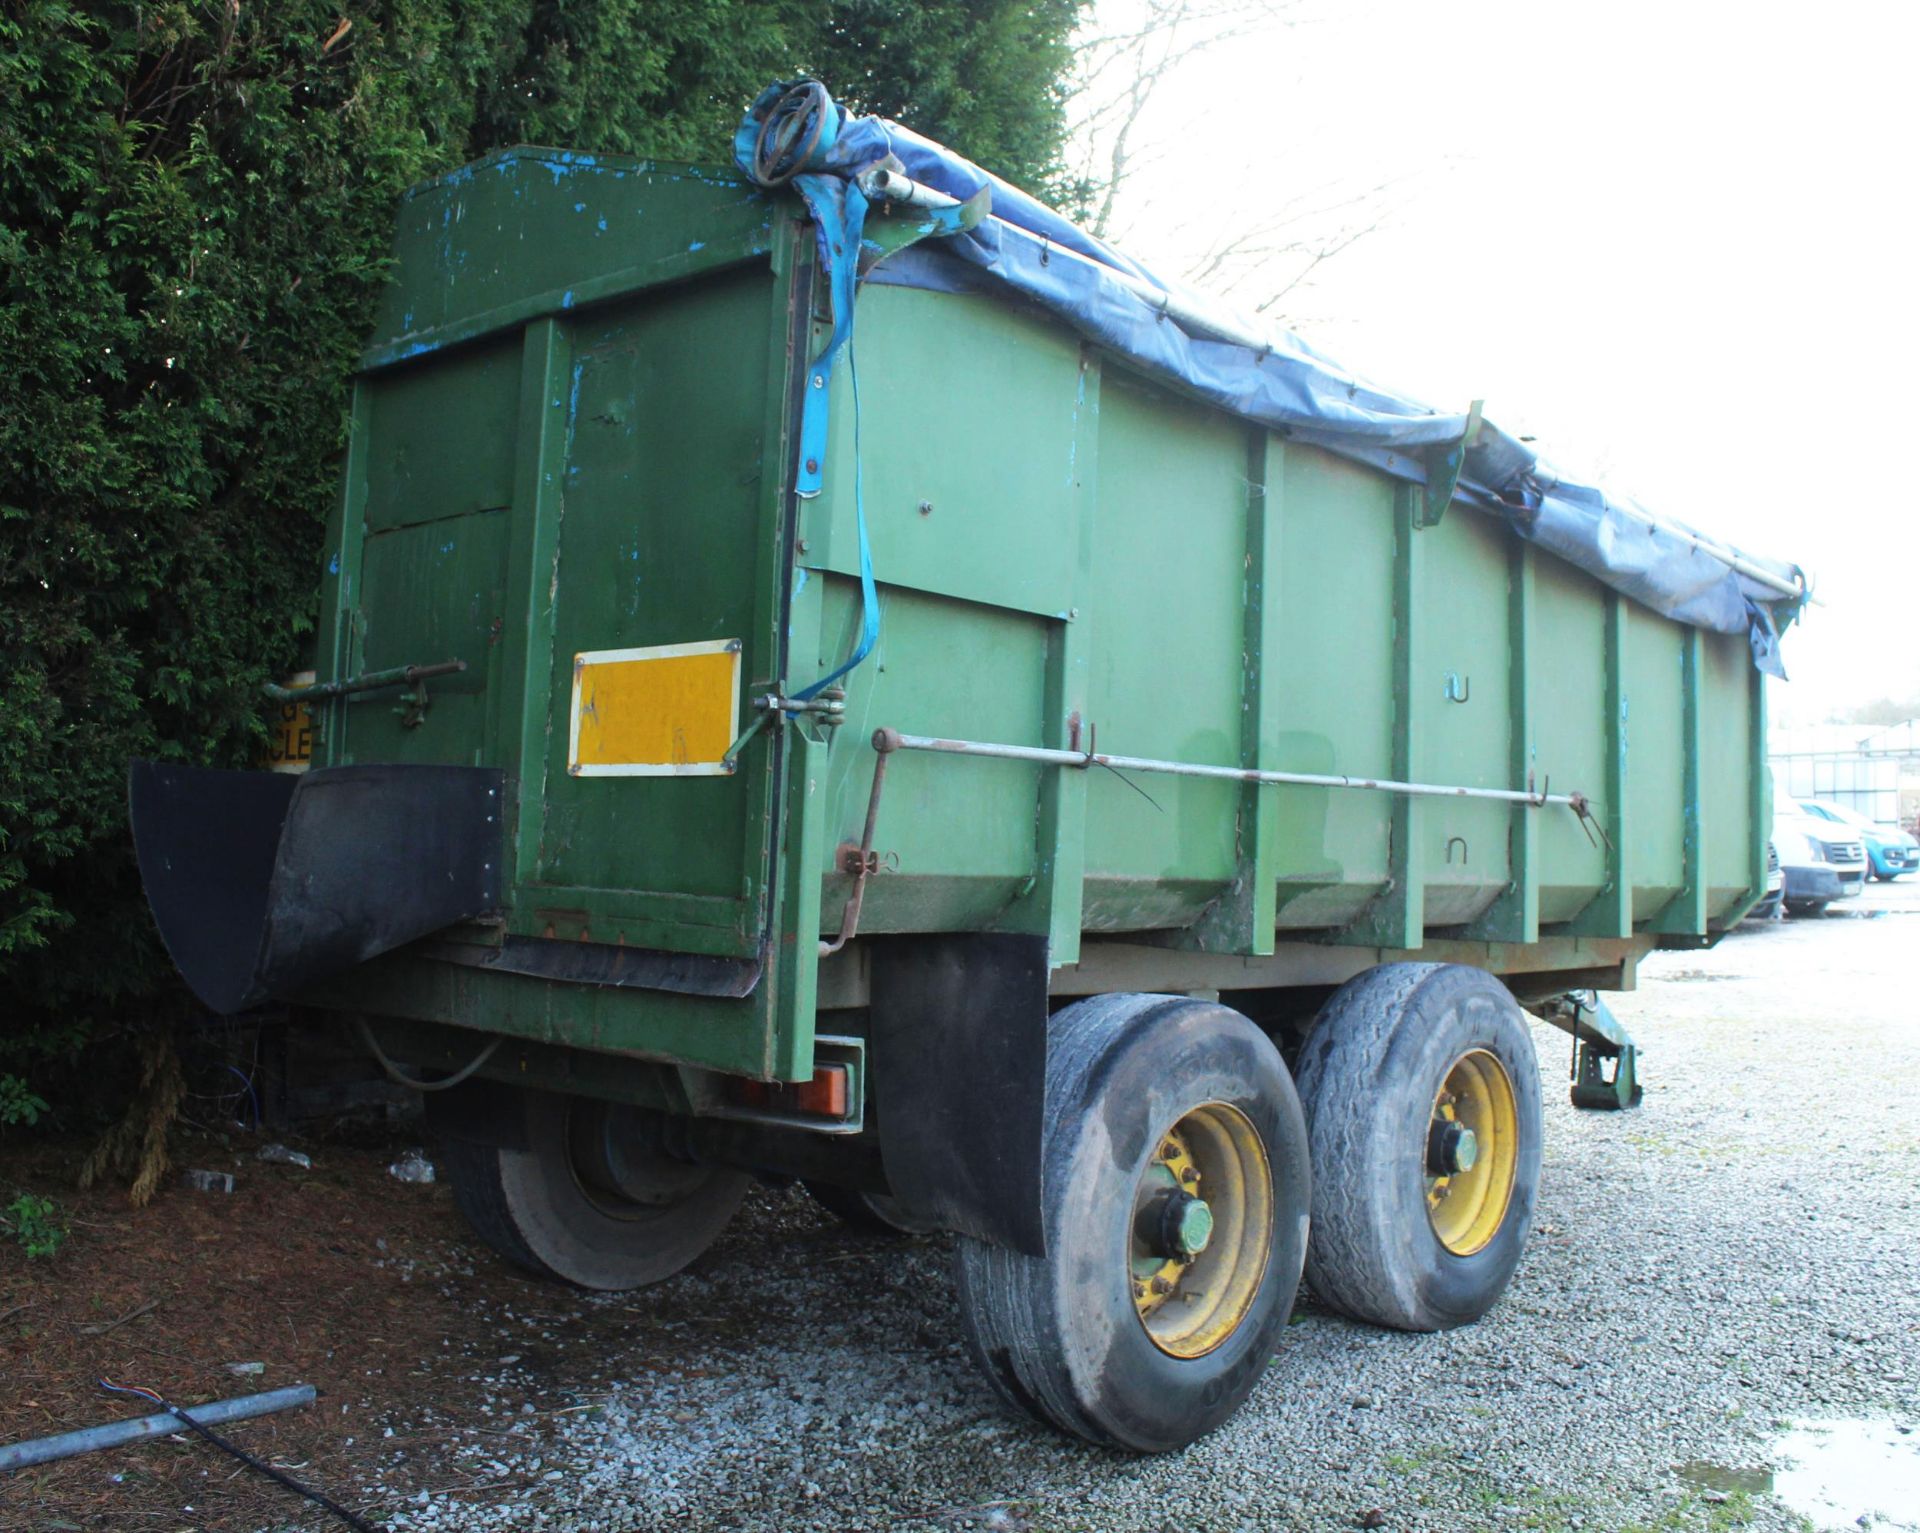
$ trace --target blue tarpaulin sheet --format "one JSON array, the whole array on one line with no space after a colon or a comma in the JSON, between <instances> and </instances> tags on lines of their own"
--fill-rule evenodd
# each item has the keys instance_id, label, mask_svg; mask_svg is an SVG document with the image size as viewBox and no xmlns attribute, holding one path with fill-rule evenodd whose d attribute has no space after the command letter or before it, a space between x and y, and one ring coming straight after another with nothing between
<instances>
[{"instance_id":1,"label":"blue tarpaulin sheet","mask_svg":"<svg viewBox=\"0 0 1920 1533\"><path fill-rule=\"evenodd\" d=\"M997 289L1041 305L1091 341L1165 382L1234 414L1413 481L1425 482L1429 452L1460 442L1471 426L1467 412L1444 413L1350 371L1288 330L1246 317L1156 274L1035 199L949 150L888 119L852 114L815 91L813 117L798 111L789 123L792 181L816 219L823 263L838 276L855 261L868 204L853 178L884 163L933 192L962 202L989 188L992 213L974 227L894 255L868 279L939 288ZM1756 666L1781 676L1778 629L1796 611L1805 586L1798 567L1744 553L1626 499L1557 472L1527 445L1484 420L1467 450L1455 498L1505 518L1517 533L1660 614L1707 630L1748 636ZM754 104L736 139L736 159L766 185L768 120L795 108L794 85L774 85ZM836 281L836 335L851 321L840 309L842 282Z\"/></svg>"}]
</instances>

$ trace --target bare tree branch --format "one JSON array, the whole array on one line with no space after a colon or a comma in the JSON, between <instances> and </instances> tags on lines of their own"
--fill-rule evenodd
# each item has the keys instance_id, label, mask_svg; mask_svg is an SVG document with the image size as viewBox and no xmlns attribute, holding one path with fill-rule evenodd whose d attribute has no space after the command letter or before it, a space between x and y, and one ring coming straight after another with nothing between
<instances>
[{"instance_id":1,"label":"bare tree branch","mask_svg":"<svg viewBox=\"0 0 1920 1533\"><path fill-rule=\"evenodd\" d=\"M1075 135L1081 147L1079 170L1089 228L1103 237L1109 234L1119 198L1130 174L1138 168L1134 140L1161 84L1190 60L1229 41L1282 20L1295 0L1139 0L1134 23L1109 32L1085 35L1076 41L1076 73L1068 98L1076 114Z\"/></svg>"},{"instance_id":2,"label":"bare tree branch","mask_svg":"<svg viewBox=\"0 0 1920 1533\"><path fill-rule=\"evenodd\" d=\"M1394 211L1393 195L1406 187L1408 177L1396 177L1359 189L1318 188L1290 196L1265 221L1218 236L1180 272L1184 280L1225 297L1252 290L1262 295L1252 305L1252 312L1284 318L1283 301L1308 285L1319 268L1388 224Z\"/></svg>"},{"instance_id":3,"label":"bare tree branch","mask_svg":"<svg viewBox=\"0 0 1920 1533\"><path fill-rule=\"evenodd\" d=\"M1093 233L1109 239L1143 227L1156 211L1130 190L1141 185L1141 172L1171 153L1190 153L1192 123L1171 130L1156 110L1168 81L1224 45L1262 36L1270 48L1274 29L1311 23L1314 0L1102 0L1076 44L1076 69L1070 96L1081 216ZM1283 320L1287 303L1313 284L1321 269L1387 224L1410 175L1383 176L1364 185L1312 181L1263 151L1249 151L1244 184L1258 188L1256 196L1237 199L1222 216L1254 222L1213 228L1189 259L1168 261L1186 281L1225 297L1238 294L1253 312ZM1173 229L1157 218L1152 232L1164 255L1167 236L1184 245L1215 220L1204 218Z\"/></svg>"}]
</instances>

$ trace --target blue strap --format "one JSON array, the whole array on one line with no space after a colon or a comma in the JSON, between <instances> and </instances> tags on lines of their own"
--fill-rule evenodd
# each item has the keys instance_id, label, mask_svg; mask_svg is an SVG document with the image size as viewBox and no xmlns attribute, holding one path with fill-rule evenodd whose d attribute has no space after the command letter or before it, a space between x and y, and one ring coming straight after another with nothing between
<instances>
[{"instance_id":1,"label":"blue strap","mask_svg":"<svg viewBox=\"0 0 1920 1533\"><path fill-rule=\"evenodd\" d=\"M739 127L735 140L735 160L758 185L773 186L791 181L815 220L819 256L828 276L832 329L824 349L807 369L794 482L797 497L808 500L822 494L829 428L828 400L832 368L843 349L848 358L853 410L854 488L862 603L861 631L851 654L827 675L793 694L795 701L809 701L864 661L878 643L881 617L864 506L859 385L850 338L869 201L844 166L827 171L847 116L816 83L780 82L762 93ZM982 197L969 204L922 213L906 242L931 234L950 235L978 221L986 206Z\"/></svg>"},{"instance_id":2,"label":"blue strap","mask_svg":"<svg viewBox=\"0 0 1920 1533\"><path fill-rule=\"evenodd\" d=\"M828 675L794 694L797 701L810 700L861 663L871 653L879 637L881 616L872 566L867 523L864 508L861 444L861 410L857 369L850 341L846 346L853 405L854 467L855 502L861 584L862 624L859 640L849 657Z\"/></svg>"},{"instance_id":3,"label":"blue strap","mask_svg":"<svg viewBox=\"0 0 1920 1533\"><path fill-rule=\"evenodd\" d=\"M855 505L862 593L862 625L859 639L851 655L829 674L793 695L798 702L811 699L866 659L878 641L880 610L873 573L868 529L864 509L859 390L851 343L858 265L868 201L856 186L837 177L807 174L795 180L820 225L822 253L827 264L833 328L822 354L809 366L802 412L795 494L805 500L821 494L828 433L828 400L831 369L843 349L848 357L853 409Z\"/></svg>"},{"instance_id":4,"label":"blue strap","mask_svg":"<svg viewBox=\"0 0 1920 1533\"><path fill-rule=\"evenodd\" d=\"M821 230L819 244L828 272L833 329L820 356L809 366L802 409L796 494L804 500L821 494L827 445L829 380L833 364L851 336L859 256L869 202L856 186L835 176L808 174L797 177L796 184Z\"/></svg>"}]
</instances>

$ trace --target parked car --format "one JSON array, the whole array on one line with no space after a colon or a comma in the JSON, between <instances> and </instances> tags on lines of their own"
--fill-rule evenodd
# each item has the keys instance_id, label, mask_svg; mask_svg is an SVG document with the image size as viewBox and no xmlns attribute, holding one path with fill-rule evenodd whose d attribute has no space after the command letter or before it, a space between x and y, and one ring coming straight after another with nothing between
<instances>
[{"instance_id":1,"label":"parked car","mask_svg":"<svg viewBox=\"0 0 1920 1533\"><path fill-rule=\"evenodd\" d=\"M1906 873L1920 870L1920 841L1902 829L1879 824L1854 810L1829 801L1809 800L1800 805L1807 813L1857 833L1863 845L1874 877L1883 881L1890 881Z\"/></svg>"},{"instance_id":2,"label":"parked car","mask_svg":"<svg viewBox=\"0 0 1920 1533\"><path fill-rule=\"evenodd\" d=\"M1773 841L1782 863L1784 904L1789 915L1817 915L1834 899L1857 896L1864 885L1868 866L1864 845L1852 827L1844 827L1827 818L1812 814L1795 800L1777 800Z\"/></svg>"},{"instance_id":3,"label":"parked car","mask_svg":"<svg viewBox=\"0 0 1920 1533\"><path fill-rule=\"evenodd\" d=\"M1770 838L1767 850L1767 875L1765 893L1749 911L1744 919L1752 921L1777 921L1782 915L1785 876L1777 847Z\"/></svg>"}]
</instances>

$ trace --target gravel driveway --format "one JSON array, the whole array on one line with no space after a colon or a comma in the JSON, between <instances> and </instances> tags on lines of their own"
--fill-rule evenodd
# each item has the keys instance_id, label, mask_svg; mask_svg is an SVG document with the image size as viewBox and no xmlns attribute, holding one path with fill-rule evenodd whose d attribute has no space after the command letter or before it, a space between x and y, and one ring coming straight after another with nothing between
<instances>
[{"instance_id":1,"label":"gravel driveway","mask_svg":"<svg viewBox=\"0 0 1920 1533\"><path fill-rule=\"evenodd\" d=\"M1503 1304L1477 1327L1432 1337L1375 1332L1305 1304L1267 1375L1237 1419L1180 1455L1144 1461L1094 1451L999 1413L962 1352L944 1241L879 1244L845 1234L797 1192L760 1196L696 1272L647 1295L608 1302L544 1293L540 1313L496 1317L523 1354L475 1372L476 1407L503 1429L450 1450L472 1490L384 1505L394 1529L949 1528L1126 1530L1807 1527L1782 1501L1717 1473L1782 1465L1778 1437L1791 1421L1868 1418L1897 1450L1919 1442L1920 1364L1920 888L1875 886L1844 915L1741 931L1711 952L1658 954L1615 1009L1644 1045L1645 1104L1630 1114L1576 1114L1564 1097L1567 1039L1535 1029L1548 1091L1546 1167L1532 1248ZM574 1408L533 1415L528 1374L566 1345L565 1312L607 1305L632 1312L622 1347L593 1359L567 1354ZM1861 1471L1846 1476L1830 1524L1920 1528L1920 1510Z\"/></svg>"}]
</instances>

